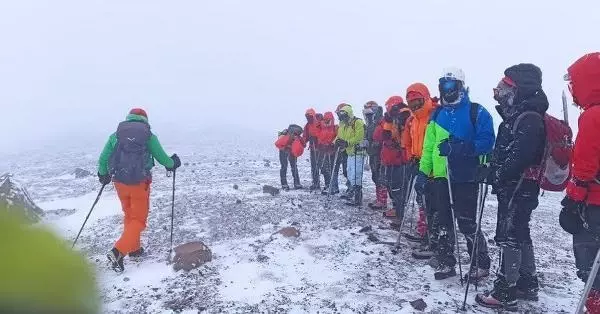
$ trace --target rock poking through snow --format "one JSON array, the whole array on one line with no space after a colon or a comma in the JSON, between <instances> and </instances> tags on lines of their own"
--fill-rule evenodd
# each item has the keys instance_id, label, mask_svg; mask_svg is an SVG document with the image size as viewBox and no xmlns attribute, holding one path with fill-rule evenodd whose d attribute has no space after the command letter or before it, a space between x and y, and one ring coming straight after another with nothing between
<instances>
[{"instance_id":1,"label":"rock poking through snow","mask_svg":"<svg viewBox=\"0 0 600 314\"><path fill-rule=\"evenodd\" d=\"M11 174L5 174L0 177L0 208L5 208L10 213L15 214L23 218L30 223L39 222L44 213L42 209L37 206L33 201L24 187L20 183L15 180Z\"/></svg>"},{"instance_id":2,"label":"rock poking through snow","mask_svg":"<svg viewBox=\"0 0 600 314\"><path fill-rule=\"evenodd\" d=\"M293 227L285 227L278 231L276 234L280 234L284 237L288 238L292 237L296 237L296 238L300 236L300 232L297 228Z\"/></svg>"},{"instance_id":3,"label":"rock poking through snow","mask_svg":"<svg viewBox=\"0 0 600 314\"><path fill-rule=\"evenodd\" d=\"M76 168L73 172L72 174L78 179L93 176L93 173L87 170L80 168Z\"/></svg>"},{"instance_id":4,"label":"rock poking through snow","mask_svg":"<svg viewBox=\"0 0 600 314\"><path fill-rule=\"evenodd\" d=\"M424 311L427 307L427 306L426 302L422 299L421 298L410 302L410 305L415 309L419 311Z\"/></svg>"},{"instance_id":5,"label":"rock poking through snow","mask_svg":"<svg viewBox=\"0 0 600 314\"><path fill-rule=\"evenodd\" d=\"M174 249L175 253L175 256L173 260L173 269L176 271L182 270L189 271L193 269L197 268L212 260L212 253L210 249L203 243L199 241L184 244L179 246Z\"/></svg>"},{"instance_id":6,"label":"rock poking through snow","mask_svg":"<svg viewBox=\"0 0 600 314\"><path fill-rule=\"evenodd\" d=\"M273 196L275 196L279 194L280 192L281 191L277 188L269 185L264 185L263 188L263 193L269 194Z\"/></svg>"}]
</instances>

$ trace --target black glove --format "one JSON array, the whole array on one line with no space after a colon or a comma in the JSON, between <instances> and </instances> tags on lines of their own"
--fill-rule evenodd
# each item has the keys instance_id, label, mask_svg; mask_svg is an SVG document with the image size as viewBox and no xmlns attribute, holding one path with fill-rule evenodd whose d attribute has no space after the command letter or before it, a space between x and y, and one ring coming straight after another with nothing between
<instances>
[{"instance_id":1,"label":"black glove","mask_svg":"<svg viewBox=\"0 0 600 314\"><path fill-rule=\"evenodd\" d=\"M173 159L174 164L172 168L167 168L168 171L173 171L181 166L181 162L180 159L177 154L173 154L171 157L172 161Z\"/></svg>"},{"instance_id":2,"label":"black glove","mask_svg":"<svg viewBox=\"0 0 600 314\"><path fill-rule=\"evenodd\" d=\"M335 142L335 146L341 149L346 149L348 146L348 142L345 142L347 141L341 139L337 139Z\"/></svg>"},{"instance_id":3,"label":"black glove","mask_svg":"<svg viewBox=\"0 0 600 314\"><path fill-rule=\"evenodd\" d=\"M102 175L99 173L97 174L98 176L99 181L102 185L106 185L111 183L112 179L111 175L109 174Z\"/></svg>"},{"instance_id":4,"label":"black glove","mask_svg":"<svg viewBox=\"0 0 600 314\"><path fill-rule=\"evenodd\" d=\"M584 223L581 217L581 213L585 205L583 202L574 201L567 196L562 200L561 204L563 208L560 213L559 218L559 222L562 228L567 232L573 235L577 234L582 231L584 227L583 225Z\"/></svg>"}]
</instances>

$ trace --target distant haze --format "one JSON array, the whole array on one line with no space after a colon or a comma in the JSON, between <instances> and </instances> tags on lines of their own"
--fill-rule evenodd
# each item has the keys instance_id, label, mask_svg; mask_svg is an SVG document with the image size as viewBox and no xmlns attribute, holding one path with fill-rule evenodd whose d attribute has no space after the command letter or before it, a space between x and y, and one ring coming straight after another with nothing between
<instances>
[{"instance_id":1,"label":"distant haze","mask_svg":"<svg viewBox=\"0 0 600 314\"><path fill-rule=\"evenodd\" d=\"M140 106L148 111L153 128L160 134L184 134L187 129L205 129L241 132L248 129L275 136L275 131L292 122L302 123L305 109L312 106L319 111L333 110L340 101L353 104L357 113L365 102L372 99L382 103L394 93L404 96L407 85L416 81L423 81L437 95L436 82L443 68L454 65L464 69L473 99L493 111L492 91L506 67L519 62L534 62L544 70L544 87L551 101L551 111L562 117L560 98L564 85L562 78L569 64L585 53L599 50L600 1L483 1L479 0L447 1L369 1L347 0L265 1L256 0L180 1L9 0L0 2L0 146L4 151L24 150L44 144L59 148L64 142L80 142L94 151L100 150L103 141L132 106ZM571 122L576 121L577 109L571 108Z\"/></svg>"}]
</instances>

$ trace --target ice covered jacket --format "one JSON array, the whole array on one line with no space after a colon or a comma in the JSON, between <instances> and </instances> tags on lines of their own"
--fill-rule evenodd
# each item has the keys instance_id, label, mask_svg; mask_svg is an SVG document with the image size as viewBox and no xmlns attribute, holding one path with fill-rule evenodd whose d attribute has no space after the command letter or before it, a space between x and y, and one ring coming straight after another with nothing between
<instances>
[{"instance_id":1,"label":"ice covered jacket","mask_svg":"<svg viewBox=\"0 0 600 314\"><path fill-rule=\"evenodd\" d=\"M455 105L443 105L434 111L426 129L422 155L420 162L420 171L436 178L447 178L446 159L450 168L452 182L474 182L476 174L477 167L480 162L479 156L490 154L494 145L495 137L492 117L483 106L478 105L475 126L471 121L471 102L465 89L461 101ZM467 156L445 157L440 155L439 146L443 141L449 139L450 136L471 146L473 154Z\"/></svg>"},{"instance_id":2,"label":"ice covered jacket","mask_svg":"<svg viewBox=\"0 0 600 314\"><path fill-rule=\"evenodd\" d=\"M370 121L368 120L365 121L365 138L368 142L367 153L372 156L375 155L379 155L381 151L381 146L379 142L374 140L374 134L376 129L383 117L383 109L381 106L377 106L373 115L373 117Z\"/></svg>"},{"instance_id":3,"label":"ice covered jacket","mask_svg":"<svg viewBox=\"0 0 600 314\"><path fill-rule=\"evenodd\" d=\"M547 98L544 92L540 89L536 94L515 106L516 110L510 113L506 113L501 106L495 106L503 120L499 126L495 146L492 155L492 164L496 170L495 175L499 184L498 188L505 186L516 186L526 169L532 166L536 166L541 164L545 148L545 124L543 118L549 106ZM537 113L540 115L528 114L521 116L521 114L528 111Z\"/></svg>"},{"instance_id":4,"label":"ice covered jacket","mask_svg":"<svg viewBox=\"0 0 600 314\"><path fill-rule=\"evenodd\" d=\"M600 134L600 53L592 53L581 58L568 69L568 73L571 79L572 84L572 93L578 104L583 110L578 120L578 131L575 142L573 157L572 170L573 178L580 181L589 182L587 193L587 204L600 205L600 184L595 180L599 178L600 170L600 142L597 135ZM567 194L569 194L569 187L567 187Z\"/></svg>"},{"instance_id":5,"label":"ice covered jacket","mask_svg":"<svg viewBox=\"0 0 600 314\"><path fill-rule=\"evenodd\" d=\"M160 143L156 135L152 134L148 140L147 145L149 153L148 160L146 164L146 169L149 170L153 168L155 164L154 160L156 159L159 163L167 168L171 168L174 166L174 162L166 153ZM111 156L115 149L117 142L117 137L116 133L113 133L105 145L98 162L98 172L100 175L104 175L108 174L109 162ZM148 124L147 118L143 116L134 114L130 114L126 117L126 121L129 121Z\"/></svg>"},{"instance_id":6,"label":"ice covered jacket","mask_svg":"<svg viewBox=\"0 0 600 314\"><path fill-rule=\"evenodd\" d=\"M421 158L425 135L430 116L437 107L437 103L432 100L428 88L422 83L414 83L407 88L407 95L411 92L415 92L423 96L425 100L423 107L413 112L411 119L407 122L409 127L409 134L411 143L409 149L409 156L416 158Z\"/></svg>"},{"instance_id":7,"label":"ice covered jacket","mask_svg":"<svg viewBox=\"0 0 600 314\"><path fill-rule=\"evenodd\" d=\"M364 128L364 124L362 120L354 116L351 106L347 105L339 109L346 112L349 118L347 122L340 121L339 125L336 139L340 139L345 141L349 144L346 150L347 155L364 155L366 151L362 150L357 151L357 147L364 139L365 130Z\"/></svg>"}]
</instances>

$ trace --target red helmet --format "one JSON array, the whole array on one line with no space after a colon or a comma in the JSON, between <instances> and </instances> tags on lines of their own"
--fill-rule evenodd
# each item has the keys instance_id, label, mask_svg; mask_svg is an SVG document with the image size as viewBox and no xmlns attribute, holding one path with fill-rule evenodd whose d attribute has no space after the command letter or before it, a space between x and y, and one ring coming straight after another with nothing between
<instances>
[{"instance_id":1,"label":"red helmet","mask_svg":"<svg viewBox=\"0 0 600 314\"><path fill-rule=\"evenodd\" d=\"M389 112L394 105L399 105L404 103L404 99L400 96L392 96L386 101L385 105L386 107L386 111Z\"/></svg>"},{"instance_id":2,"label":"red helmet","mask_svg":"<svg viewBox=\"0 0 600 314\"><path fill-rule=\"evenodd\" d=\"M595 52L587 54L580 58L568 68L567 80L570 80L569 89L573 97L574 102L582 108L585 109L593 105L600 105L600 52Z\"/></svg>"}]
</instances>

